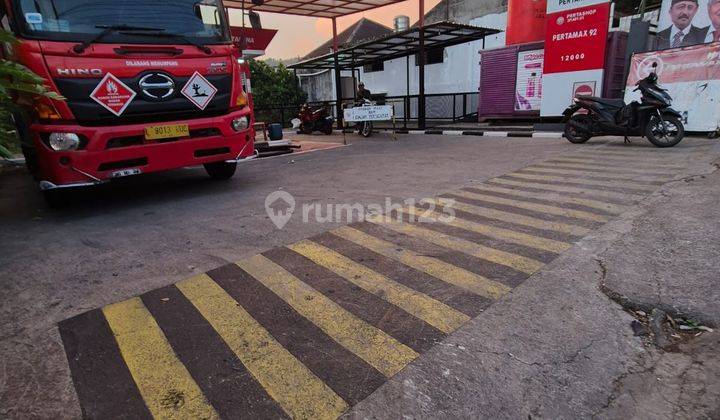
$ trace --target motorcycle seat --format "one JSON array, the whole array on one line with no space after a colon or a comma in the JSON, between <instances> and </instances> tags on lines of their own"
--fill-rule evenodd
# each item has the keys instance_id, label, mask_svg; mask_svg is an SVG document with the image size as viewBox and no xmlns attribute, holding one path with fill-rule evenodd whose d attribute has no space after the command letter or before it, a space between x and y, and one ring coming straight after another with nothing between
<instances>
[{"instance_id":1,"label":"motorcycle seat","mask_svg":"<svg viewBox=\"0 0 720 420\"><path fill-rule=\"evenodd\" d=\"M616 108L622 108L626 105L623 99L608 99L596 97L583 97L583 99L589 100L609 107Z\"/></svg>"}]
</instances>

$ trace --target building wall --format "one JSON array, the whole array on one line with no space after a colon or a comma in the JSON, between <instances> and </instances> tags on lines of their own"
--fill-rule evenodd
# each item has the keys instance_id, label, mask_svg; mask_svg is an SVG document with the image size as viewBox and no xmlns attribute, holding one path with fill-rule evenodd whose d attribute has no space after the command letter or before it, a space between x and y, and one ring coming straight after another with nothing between
<instances>
[{"instance_id":1,"label":"building wall","mask_svg":"<svg viewBox=\"0 0 720 420\"><path fill-rule=\"evenodd\" d=\"M483 41L473 42L446 48L443 63L426 65L426 93L444 93L475 92L479 89L480 73L480 51L483 47ZM507 0L445 0L427 15L427 23L445 20L446 6L450 6L450 21L503 30L500 34L487 37L485 41L485 49L502 47L505 43L505 30L507 26ZM365 82L367 88L375 94L385 94L389 96L402 96L407 94L407 81L406 58L385 61L384 71L367 73L360 69L360 79ZM316 83L305 81L309 77L301 77L301 83L311 99L316 101L333 100L335 95L334 91L332 71L315 77L330 79L330 83ZM413 55L409 58L410 72L410 95L416 95L419 89L418 68L415 64L415 59Z\"/></svg>"}]
</instances>

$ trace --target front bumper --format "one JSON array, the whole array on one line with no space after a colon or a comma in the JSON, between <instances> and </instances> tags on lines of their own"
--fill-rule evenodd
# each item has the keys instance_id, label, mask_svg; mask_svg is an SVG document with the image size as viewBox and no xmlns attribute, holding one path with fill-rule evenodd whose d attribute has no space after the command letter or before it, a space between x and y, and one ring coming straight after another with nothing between
<instances>
[{"instance_id":1,"label":"front bumper","mask_svg":"<svg viewBox=\"0 0 720 420\"><path fill-rule=\"evenodd\" d=\"M31 130L38 155L40 187L46 189L91 185L106 182L115 178L143 173L150 173L222 161L239 161L255 156L253 128L238 132L231 128L231 120L243 116L250 118L250 109L245 109L221 116L189 120L168 121L160 123L94 127L64 124L60 125L33 124ZM152 125L167 125L188 124L191 134L189 138L176 139L150 143L144 140L145 128ZM82 151L57 152L49 148L43 139L53 132L73 132L88 140ZM121 146L122 141L130 141L130 145Z\"/></svg>"}]
</instances>

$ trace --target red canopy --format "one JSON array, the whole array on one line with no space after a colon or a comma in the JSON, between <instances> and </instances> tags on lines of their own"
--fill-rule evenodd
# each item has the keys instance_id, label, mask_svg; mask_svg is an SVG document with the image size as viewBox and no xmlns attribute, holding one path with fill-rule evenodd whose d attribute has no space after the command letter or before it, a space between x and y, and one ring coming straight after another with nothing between
<instances>
[{"instance_id":1,"label":"red canopy","mask_svg":"<svg viewBox=\"0 0 720 420\"><path fill-rule=\"evenodd\" d=\"M275 13L326 18L336 18L377 8L405 1L406 0L296 0L265 0L263 6L258 6L249 0L224 0L225 7L233 8Z\"/></svg>"}]
</instances>

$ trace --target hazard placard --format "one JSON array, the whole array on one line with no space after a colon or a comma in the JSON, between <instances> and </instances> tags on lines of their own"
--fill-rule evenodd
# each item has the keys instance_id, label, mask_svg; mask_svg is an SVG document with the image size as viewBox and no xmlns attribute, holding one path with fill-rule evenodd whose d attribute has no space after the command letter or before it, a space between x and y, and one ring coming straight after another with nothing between
<instances>
[{"instance_id":1,"label":"hazard placard","mask_svg":"<svg viewBox=\"0 0 720 420\"><path fill-rule=\"evenodd\" d=\"M102 80L90 95L90 97L106 109L118 117L125 111L137 94L137 93L112 74L108 73Z\"/></svg>"},{"instance_id":2,"label":"hazard placard","mask_svg":"<svg viewBox=\"0 0 720 420\"><path fill-rule=\"evenodd\" d=\"M182 90L182 94L203 111L206 108L218 91L219 90L198 72L195 72Z\"/></svg>"}]
</instances>

